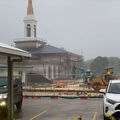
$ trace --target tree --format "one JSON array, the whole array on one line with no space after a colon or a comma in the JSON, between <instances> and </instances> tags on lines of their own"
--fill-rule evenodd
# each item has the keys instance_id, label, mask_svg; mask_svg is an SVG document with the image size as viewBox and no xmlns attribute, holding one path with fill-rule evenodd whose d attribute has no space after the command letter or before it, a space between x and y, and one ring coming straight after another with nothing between
<instances>
[{"instance_id":1,"label":"tree","mask_svg":"<svg viewBox=\"0 0 120 120\"><path fill-rule=\"evenodd\" d=\"M104 72L104 68L108 66L109 63L107 58L105 57L103 57L99 56L95 58L91 64L90 68L91 70L92 71L97 74L102 74Z\"/></svg>"}]
</instances>

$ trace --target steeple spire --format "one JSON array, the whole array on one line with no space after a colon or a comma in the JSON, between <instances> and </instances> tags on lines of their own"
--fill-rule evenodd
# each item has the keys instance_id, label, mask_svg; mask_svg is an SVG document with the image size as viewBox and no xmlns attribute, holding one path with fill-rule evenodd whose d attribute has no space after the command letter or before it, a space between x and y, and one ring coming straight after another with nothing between
<instances>
[{"instance_id":1,"label":"steeple spire","mask_svg":"<svg viewBox=\"0 0 120 120\"><path fill-rule=\"evenodd\" d=\"M32 3L32 0L28 0L28 6L27 11L27 15L34 15Z\"/></svg>"}]
</instances>

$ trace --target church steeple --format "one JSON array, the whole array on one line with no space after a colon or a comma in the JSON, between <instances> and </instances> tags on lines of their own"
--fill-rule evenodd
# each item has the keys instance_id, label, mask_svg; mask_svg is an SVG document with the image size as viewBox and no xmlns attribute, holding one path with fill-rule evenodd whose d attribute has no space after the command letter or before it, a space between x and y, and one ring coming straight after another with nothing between
<instances>
[{"instance_id":1,"label":"church steeple","mask_svg":"<svg viewBox=\"0 0 120 120\"><path fill-rule=\"evenodd\" d=\"M27 11L27 15L34 15L32 3L32 0L28 0L28 6Z\"/></svg>"},{"instance_id":2,"label":"church steeple","mask_svg":"<svg viewBox=\"0 0 120 120\"><path fill-rule=\"evenodd\" d=\"M39 48L39 47L44 45L47 43L45 42L44 41L39 39L37 36L37 31L36 33L37 29L37 22L34 16L33 8L32 4L32 0L28 0L27 15L24 19L24 37L23 39L19 38L21 39L15 41L15 43L16 47L26 50L32 50L34 48Z\"/></svg>"},{"instance_id":3,"label":"church steeple","mask_svg":"<svg viewBox=\"0 0 120 120\"><path fill-rule=\"evenodd\" d=\"M31 38L36 38L36 28L37 22L34 16L33 8L32 4L32 0L28 0L28 6L27 11L27 15L24 20L24 29L25 33L24 31L24 37Z\"/></svg>"}]
</instances>

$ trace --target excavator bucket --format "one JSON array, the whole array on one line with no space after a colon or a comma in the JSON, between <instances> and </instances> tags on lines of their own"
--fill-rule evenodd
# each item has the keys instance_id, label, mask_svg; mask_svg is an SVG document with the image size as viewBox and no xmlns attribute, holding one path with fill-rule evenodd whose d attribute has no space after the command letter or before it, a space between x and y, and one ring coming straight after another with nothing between
<instances>
[{"instance_id":1,"label":"excavator bucket","mask_svg":"<svg viewBox=\"0 0 120 120\"><path fill-rule=\"evenodd\" d=\"M109 67L104 68L104 70L111 70L115 68L113 66L109 66Z\"/></svg>"}]
</instances>

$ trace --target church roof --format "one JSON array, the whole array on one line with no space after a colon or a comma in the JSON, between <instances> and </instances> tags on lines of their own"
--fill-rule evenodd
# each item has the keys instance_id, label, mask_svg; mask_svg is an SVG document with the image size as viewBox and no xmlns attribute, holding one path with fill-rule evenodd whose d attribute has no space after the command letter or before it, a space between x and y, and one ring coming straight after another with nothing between
<instances>
[{"instance_id":1,"label":"church roof","mask_svg":"<svg viewBox=\"0 0 120 120\"><path fill-rule=\"evenodd\" d=\"M28 0L28 6L27 11L27 15L34 15L32 3L32 0Z\"/></svg>"},{"instance_id":2,"label":"church roof","mask_svg":"<svg viewBox=\"0 0 120 120\"><path fill-rule=\"evenodd\" d=\"M68 53L68 51L64 50L65 49L55 47L51 45L45 45L31 52L31 54L49 54L62 53Z\"/></svg>"}]
</instances>

